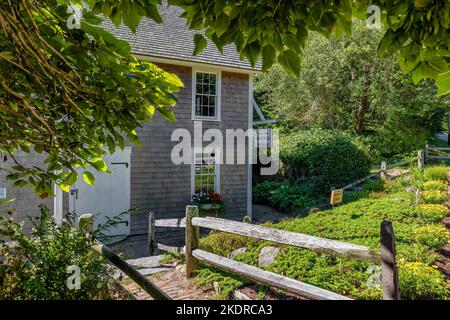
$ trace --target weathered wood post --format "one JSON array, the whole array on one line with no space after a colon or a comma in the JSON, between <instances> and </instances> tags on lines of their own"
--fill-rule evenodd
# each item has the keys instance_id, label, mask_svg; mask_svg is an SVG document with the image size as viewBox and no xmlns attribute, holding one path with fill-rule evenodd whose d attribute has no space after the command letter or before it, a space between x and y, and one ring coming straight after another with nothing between
<instances>
[{"instance_id":1,"label":"weathered wood post","mask_svg":"<svg viewBox=\"0 0 450 320\"><path fill-rule=\"evenodd\" d=\"M381 257L381 270L382 274L381 277L383 292L383 300L400 300L400 291L399 286L398 273L396 261L396 257L395 238L393 227L391 222L387 221L383 221L381 224L380 231Z\"/></svg>"},{"instance_id":2,"label":"weathered wood post","mask_svg":"<svg viewBox=\"0 0 450 320\"><path fill-rule=\"evenodd\" d=\"M423 169L425 164L425 155L424 151L419 151L418 154L418 167L419 169Z\"/></svg>"},{"instance_id":3,"label":"weathered wood post","mask_svg":"<svg viewBox=\"0 0 450 320\"><path fill-rule=\"evenodd\" d=\"M186 270L186 274L187 278L191 278L196 270L198 266L198 261L192 256L192 251L198 247L199 237L199 228L192 225L192 218L199 216L199 210L197 206L186 206L186 216L185 239L185 254Z\"/></svg>"},{"instance_id":4,"label":"weathered wood post","mask_svg":"<svg viewBox=\"0 0 450 320\"><path fill-rule=\"evenodd\" d=\"M447 122L448 130L448 135L447 137L448 141L447 145L448 144L449 147L450 145L450 110L448 113L448 124Z\"/></svg>"},{"instance_id":5,"label":"weathered wood post","mask_svg":"<svg viewBox=\"0 0 450 320\"><path fill-rule=\"evenodd\" d=\"M385 180L386 179L388 178L387 171L387 163L384 161L382 161L380 167L380 175L381 179Z\"/></svg>"},{"instance_id":6,"label":"weathered wood post","mask_svg":"<svg viewBox=\"0 0 450 320\"><path fill-rule=\"evenodd\" d=\"M148 244L149 254L151 257L154 253L155 245L156 245L155 240L156 240L155 227L155 215L153 211L150 211L149 213L148 220L149 218L148 231Z\"/></svg>"},{"instance_id":7,"label":"weathered wood post","mask_svg":"<svg viewBox=\"0 0 450 320\"><path fill-rule=\"evenodd\" d=\"M94 218L92 214L82 214L78 219L78 227L79 229L83 229L89 233L92 234L94 229Z\"/></svg>"}]
</instances>

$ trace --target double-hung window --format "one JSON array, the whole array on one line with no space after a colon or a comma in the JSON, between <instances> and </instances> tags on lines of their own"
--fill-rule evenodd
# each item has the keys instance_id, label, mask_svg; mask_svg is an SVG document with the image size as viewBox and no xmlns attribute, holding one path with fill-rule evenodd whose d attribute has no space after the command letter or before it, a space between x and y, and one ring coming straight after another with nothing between
<instances>
[{"instance_id":1,"label":"double-hung window","mask_svg":"<svg viewBox=\"0 0 450 320\"><path fill-rule=\"evenodd\" d=\"M193 120L220 120L220 72L211 72L193 71Z\"/></svg>"},{"instance_id":2,"label":"double-hung window","mask_svg":"<svg viewBox=\"0 0 450 320\"><path fill-rule=\"evenodd\" d=\"M218 156L217 151L213 150L198 150L193 153L194 159L192 177L192 190L194 194L200 193L219 192L219 176L220 178L219 169Z\"/></svg>"}]
</instances>

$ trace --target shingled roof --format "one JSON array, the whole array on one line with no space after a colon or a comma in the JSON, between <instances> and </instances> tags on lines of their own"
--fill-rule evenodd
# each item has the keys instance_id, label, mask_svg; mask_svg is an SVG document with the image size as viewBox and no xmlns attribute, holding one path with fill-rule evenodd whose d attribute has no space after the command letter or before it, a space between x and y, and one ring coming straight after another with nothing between
<instances>
[{"instance_id":1,"label":"shingled roof","mask_svg":"<svg viewBox=\"0 0 450 320\"><path fill-rule=\"evenodd\" d=\"M163 23L159 24L147 18L142 19L135 34L123 24L116 28L109 19L104 21L104 28L113 33L116 37L128 41L134 54L139 55L193 62L251 70L261 70L259 63L254 69L247 60L242 61L233 44L224 47L222 54L211 41L200 55L193 56L194 46L193 38L197 31L188 29L186 25L186 20L178 16L183 12L181 8L164 5L159 7L159 11L163 19Z\"/></svg>"}]
</instances>

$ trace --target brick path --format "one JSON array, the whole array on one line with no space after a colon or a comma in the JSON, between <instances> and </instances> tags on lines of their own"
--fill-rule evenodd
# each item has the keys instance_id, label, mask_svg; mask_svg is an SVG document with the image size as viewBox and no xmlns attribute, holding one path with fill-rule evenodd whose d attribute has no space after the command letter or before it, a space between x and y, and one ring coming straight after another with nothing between
<instances>
[{"instance_id":1,"label":"brick path","mask_svg":"<svg viewBox=\"0 0 450 320\"><path fill-rule=\"evenodd\" d=\"M206 300L214 295L215 291L211 288L203 289L205 288L197 288L192 279L186 279L184 270L183 272L184 265L180 265L169 271L154 274L148 277L151 281L174 300ZM136 284L128 281L128 283L123 286L139 300L151 300L150 296Z\"/></svg>"}]
</instances>

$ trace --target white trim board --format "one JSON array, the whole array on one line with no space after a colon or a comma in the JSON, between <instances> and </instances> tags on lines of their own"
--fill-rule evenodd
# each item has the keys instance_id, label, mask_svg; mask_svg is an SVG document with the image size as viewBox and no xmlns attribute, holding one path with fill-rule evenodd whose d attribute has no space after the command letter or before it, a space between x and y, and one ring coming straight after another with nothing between
<instances>
[{"instance_id":1,"label":"white trim board","mask_svg":"<svg viewBox=\"0 0 450 320\"><path fill-rule=\"evenodd\" d=\"M221 92L222 80L221 69L215 69L207 68L209 69L201 68L203 69L196 68L192 68L192 77L191 84L192 82L191 95L191 120L196 121L221 121L221 108L222 96ZM196 116L195 113L196 91L196 77L197 73L201 73L216 74L216 116L212 117Z\"/></svg>"},{"instance_id":2,"label":"white trim board","mask_svg":"<svg viewBox=\"0 0 450 320\"><path fill-rule=\"evenodd\" d=\"M262 71L255 69L248 69L228 66L209 63L196 62L187 60L182 60L173 58L169 58L150 56L139 54L133 54L137 59L150 62L175 65L184 66L195 68L214 68L229 72L248 74L261 73Z\"/></svg>"}]
</instances>

